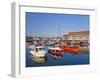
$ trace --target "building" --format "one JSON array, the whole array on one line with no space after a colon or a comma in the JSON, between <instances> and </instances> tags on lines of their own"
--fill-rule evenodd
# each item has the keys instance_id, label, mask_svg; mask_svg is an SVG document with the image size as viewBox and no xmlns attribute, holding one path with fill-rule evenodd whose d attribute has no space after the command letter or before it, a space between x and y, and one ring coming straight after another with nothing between
<instances>
[{"instance_id":1,"label":"building","mask_svg":"<svg viewBox=\"0 0 100 80\"><path fill-rule=\"evenodd\" d=\"M70 32L67 34L63 36L64 40L71 40L76 41L74 40L79 41L89 41L89 31L81 31L79 32Z\"/></svg>"},{"instance_id":2,"label":"building","mask_svg":"<svg viewBox=\"0 0 100 80\"><path fill-rule=\"evenodd\" d=\"M90 44L89 40L90 42L89 37L89 31L80 31L78 32L69 32L68 34L64 35L63 34L63 38L66 42L67 40L67 44L72 45L70 44L82 47L88 47L87 48L89 51L89 42ZM82 49L83 49L84 48L82 48Z\"/></svg>"}]
</instances>

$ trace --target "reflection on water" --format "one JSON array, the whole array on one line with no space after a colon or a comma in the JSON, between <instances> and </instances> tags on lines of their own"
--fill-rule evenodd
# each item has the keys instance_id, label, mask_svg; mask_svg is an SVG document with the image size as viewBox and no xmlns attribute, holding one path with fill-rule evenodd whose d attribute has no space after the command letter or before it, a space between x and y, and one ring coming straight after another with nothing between
<instances>
[{"instance_id":1,"label":"reflection on water","mask_svg":"<svg viewBox=\"0 0 100 80\"><path fill-rule=\"evenodd\" d=\"M30 67L43 66L51 66L64 65L74 65L85 64L89 64L89 52L80 52L80 54L76 55L69 53L64 53L63 56L62 56L59 58L53 57L50 53L46 53L45 57L41 58L38 58L33 56L29 53L29 49L27 47L26 49L26 67Z\"/></svg>"},{"instance_id":2,"label":"reflection on water","mask_svg":"<svg viewBox=\"0 0 100 80\"><path fill-rule=\"evenodd\" d=\"M45 57L36 57L31 55L31 59L36 62L36 63L41 64L45 63L46 59Z\"/></svg>"},{"instance_id":3,"label":"reflection on water","mask_svg":"<svg viewBox=\"0 0 100 80\"><path fill-rule=\"evenodd\" d=\"M42 58L36 57L31 55L30 52L29 48L26 48L26 67L30 67L43 66L51 66L66 65L76 65L85 64L89 64L90 63L89 60L90 60L89 53L88 51L83 52L79 52L81 53L77 55L71 54L73 53L69 53L67 52L63 54L63 55L59 57L55 57L55 55L53 55L48 52L46 53L45 57L40 57ZM45 45L46 51L47 49Z\"/></svg>"}]
</instances>

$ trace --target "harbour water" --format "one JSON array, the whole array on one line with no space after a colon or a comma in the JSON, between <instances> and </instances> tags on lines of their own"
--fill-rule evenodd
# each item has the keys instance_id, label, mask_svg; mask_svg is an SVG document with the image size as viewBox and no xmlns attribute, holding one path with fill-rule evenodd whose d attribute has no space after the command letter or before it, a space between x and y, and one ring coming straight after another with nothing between
<instances>
[{"instance_id":1,"label":"harbour water","mask_svg":"<svg viewBox=\"0 0 100 80\"><path fill-rule=\"evenodd\" d=\"M89 56L89 52L80 52L80 54L76 55L75 55L71 53L67 53L69 52L64 53L64 55L62 57L58 58L54 58L51 54L47 52L44 58L35 58L37 57L33 58L32 59L32 55L29 53L29 49L27 47L26 49L26 67L35 67L39 66L37 67L42 66L54 66L69 65L78 65L89 64L90 62L89 61L90 57Z\"/></svg>"}]
</instances>

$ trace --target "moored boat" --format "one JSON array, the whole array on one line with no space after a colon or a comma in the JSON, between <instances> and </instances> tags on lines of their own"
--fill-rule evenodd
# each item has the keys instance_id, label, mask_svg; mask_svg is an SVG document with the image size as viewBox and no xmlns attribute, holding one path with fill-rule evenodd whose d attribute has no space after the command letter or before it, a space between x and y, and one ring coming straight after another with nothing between
<instances>
[{"instance_id":1,"label":"moored boat","mask_svg":"<svg viewBox=\"0 0 100 80\"><path fill-rule=\"evenodd\" d=\"M63 54L63 49L62 49L59 47L49 47L48 50L50 53L55 54L60 54L58 55Z\"/></svg>"},{"instance_id":2,"label":"moored boat","mask_svg":"<svg viewBox=\"0 0 100 80\"><path fill-rule=\"evenodd\" d=\"M31 56L40 57L45 57L46 51L44 48L44 46L43 46L39 44L40 45L33 45L29 46L30 50L30 53L33 55Z\"/></svg>"},{"instance_id":3,"label":"moored boat","mask_svg":"<svg viewBox=\"0 0 100 80\"><path fill-rule=\"evenodd\" d=\"M62 49L58 46L53 46L48 48L48 52L50 53L52 57L57 58L61 58L63 55L64 54L63 49Z\"/></svg>"},{"instance_id":4,"label":"moored boat","mask_svg":"<svg viewBox=\"0 0 100 80\"><path fill-rule=\"evenodd\" d=\"M77 47L72 47L65 45L60 45L60 48L63 49L63 52L69 52L73 54L79 54L79 48Z\"/></svg>"}]
</instances>

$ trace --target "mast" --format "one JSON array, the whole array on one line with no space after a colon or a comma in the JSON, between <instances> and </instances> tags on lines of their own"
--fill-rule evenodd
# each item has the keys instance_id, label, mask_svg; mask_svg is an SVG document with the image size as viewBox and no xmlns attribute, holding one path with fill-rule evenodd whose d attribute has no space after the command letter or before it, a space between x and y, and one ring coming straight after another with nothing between
<instances>
[{"instance_id":1,"label":"mast","mask_svg":"<svg viewBox=\"0 0 100 80\"><path fill-rule=\"evenodd\" d=\"M59 32L58 24L58 20L56 18L56 29L58 37L57 38L58 42L59 42L60 30Z\"/></svg>"}]
</instances>

